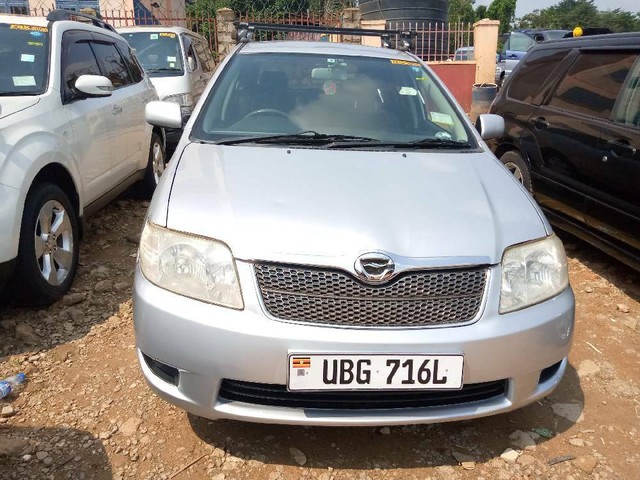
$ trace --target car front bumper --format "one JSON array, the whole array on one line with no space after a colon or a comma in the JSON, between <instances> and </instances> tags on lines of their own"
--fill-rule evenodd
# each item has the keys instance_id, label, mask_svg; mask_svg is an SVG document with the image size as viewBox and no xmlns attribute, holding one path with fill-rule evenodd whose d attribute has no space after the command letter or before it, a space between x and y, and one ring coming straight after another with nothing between
<instances>
[{"instance_id":1,"label":"car front bumper","mask_svg":"<svg viewBox=\"0 0 640 480\"><path fill-rule=\"evenodd\" d=\"M361 329L337 328L279 321L270 318L263 312L251 265L238 261L238 269L244 290L245 309L240 311L218 307L173 294L148 282L137 269L134 291L134 315L139 361L147 382L159 396L193 414L213 419L223 418L266 423L349 426L433 423L474 418L515 410L549 394L559 383L565 370L573 333L574 317L574 297L570 288L548 301L508 315L498 315L495 303L486 300L481 318L475 323L463 326L415 329ZM290 352L302 353L383 354L464 354L464 385L505 380L504 393L484 400L458 404L423 407L371 409L309 408L269 405L227 399L220 395L222 380L279 386L286 396L288 356ZM499 271L493 268L490 276L487 299L499 299L500 284ZM150 367L149 358L176 371L175 384ZM254 285L254 291L247 291L246 285Z\"/></svg>"}]
</instances>

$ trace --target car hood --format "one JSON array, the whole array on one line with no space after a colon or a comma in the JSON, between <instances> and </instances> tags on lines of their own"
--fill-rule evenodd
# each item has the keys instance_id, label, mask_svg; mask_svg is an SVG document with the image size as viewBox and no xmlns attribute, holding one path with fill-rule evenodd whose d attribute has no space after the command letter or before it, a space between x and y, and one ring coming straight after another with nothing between
<instances>
[{"instance_id":1,"label":"car hood","mask_svg":"<svg viewBox=\"0 0 640 480\"><path fill-rule=\"evenodd\" d=\"M494 264L500 262L505 247L548 235L546 222L530 196L490 153L417 151L395 152L308 149L188 144L176 168L166 213L166 227L221 240L230 247L235 257L240 259L352 266L354 257L369 251L385 251L401 260L426 259L434 265Z\"/></svg>"},{"instance_id":2,"label":"car hood","mask_svg":"<svg viewBox=\"0 0 640 480\"><path fill-rule=\"evenodd\" d=\"M13 114L31 107L39 103L41 97L26 96L22 97L0 97L0 120Z\"/></svg>"}]
</instances>

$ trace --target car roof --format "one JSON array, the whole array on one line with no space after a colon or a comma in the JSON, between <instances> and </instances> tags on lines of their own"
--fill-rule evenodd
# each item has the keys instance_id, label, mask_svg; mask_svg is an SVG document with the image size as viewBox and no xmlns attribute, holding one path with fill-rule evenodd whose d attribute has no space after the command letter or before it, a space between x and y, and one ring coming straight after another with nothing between
<instances>
[{"instance_id":1,"label":"car roof","mask_svg":"<svg viewBox=\"0 0 640 480\"><path fill-rule=\"evenodd\" d=\"M331 55L360 56L377 58L394 59L416 62L417 58L405 52L388 48L364 46L360 45L342 43L307 41L260 41L244 43L238 53L242 54L265 53L291 53L295 54L304 53Z\"/></svg>"},{"instance_id":2,"label":"car roof","mask_svg":"<svg viewBox=\"0 0 640 480\"><path fill-rule=\"evenodd\" d=\"M620 33L597 35L593 35L569 38L565 38L552 40L548 40L535 46L536 49L545 48L556 48L559 46L565 46L568 48L573 48L607 46L617 47L630 46L636 47L640 46L640 32L629 32L625 33Z\"/></svg>"},{"instance_id":3,"label":"car roof","mask_svg":"<svg viewBox=\"0 0 640 480\"><path fill-rule=\"evenodd\" d=\"M49 26L49 21L45 17L31 16L26 15L4 14L0 14L0 23L14 24L17 23L25 25L29 25L45 27Z\"/></svg>"}]
</instances>

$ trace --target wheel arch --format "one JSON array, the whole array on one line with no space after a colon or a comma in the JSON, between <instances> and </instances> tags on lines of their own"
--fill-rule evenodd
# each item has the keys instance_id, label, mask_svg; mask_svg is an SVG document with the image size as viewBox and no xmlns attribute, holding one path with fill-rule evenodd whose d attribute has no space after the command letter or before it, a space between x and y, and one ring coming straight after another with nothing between
<instances>
[{"instance_id":1,"label":"wheel arch","mask_svg":"<svg viewBox=\"0 0 640 480\"><path fill-rule=\"evenodd\" d=\"M76 185L69 171L62 165L58 163L52 163L45 166L37 173L32 182L27 195L31 192L35 184L40 183L52 183L58 186L63 191L70 201L76 215L80 217L81 214L80 199Z\"/></svg>"}]
</instances>

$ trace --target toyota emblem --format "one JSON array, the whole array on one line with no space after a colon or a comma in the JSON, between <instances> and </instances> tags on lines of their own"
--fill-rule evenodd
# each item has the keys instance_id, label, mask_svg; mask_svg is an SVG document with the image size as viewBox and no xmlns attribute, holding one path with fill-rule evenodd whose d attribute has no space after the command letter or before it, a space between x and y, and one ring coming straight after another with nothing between
<instances>
[{"instance_id":1,"label":"toyota emblem","mask_svg":"<svg viewBox=\"0 0 640 480\"><path fill-rule=\"evenodd\" d=\"M368 283L382 283L388 280L394 276L395 268L395 264L391 257L381 252L371 252L360 255L356 260L354 267L357 274L360 279Z\"/></svg>"}]
</instances>

